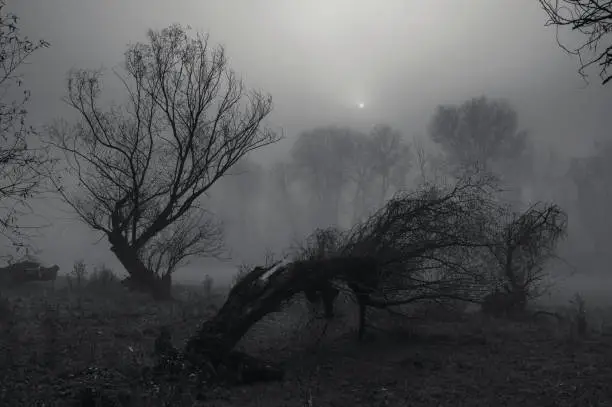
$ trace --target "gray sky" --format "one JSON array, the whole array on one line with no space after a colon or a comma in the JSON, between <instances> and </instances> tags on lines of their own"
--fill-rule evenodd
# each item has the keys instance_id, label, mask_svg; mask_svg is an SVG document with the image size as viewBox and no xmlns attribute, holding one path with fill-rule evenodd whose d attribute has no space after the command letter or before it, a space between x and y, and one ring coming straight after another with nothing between
<instances>
[{"instance_id":1,"label":"gray sky","mask_svg":"<svg viewBox=\"0 0 612 407\"><path fill-rule=\"evenodd\" d=\"M331 123L359 126L387 122L409 136L424 132L437 103L460 103L468 98L483 95L508 98L518 110L522 126L529 129L536 139L550 141L566 155L585 154L594 138L606 136L612 89L602 87L594 72L588 88L577 73L577 61L557 47L554 28L544 27L546 16L536 0L251 0L235 1L175 0L9 0L9 8L20 16L23 31L33 39L43 38L52 43L51 48L37 52L24 70L27 86L32 90L31 121L39 126L56 117L71 117L72 113L59 100L64 93L66 72L71 68L111 68L120 63L127 44L144 40L148 28L160 29L175 22L192 26L194 31L209 32L211 41L225 45L232 67L242 75L247 85L271 92L276 109L270 118L273 125L283 127L288 139L260 154L259 159L275 158L290 148L292 139L303 129ZM41 241L42 259L68 270L74 258L82 257L93 263L103 260L115 265L104 244L92 247L95 236L77 223L57 219L52 238ZM111 92L110 97L121 102L122 94ZM359 102L365 103L365 109L356 108Z\"/></svg>"}]
</instances>

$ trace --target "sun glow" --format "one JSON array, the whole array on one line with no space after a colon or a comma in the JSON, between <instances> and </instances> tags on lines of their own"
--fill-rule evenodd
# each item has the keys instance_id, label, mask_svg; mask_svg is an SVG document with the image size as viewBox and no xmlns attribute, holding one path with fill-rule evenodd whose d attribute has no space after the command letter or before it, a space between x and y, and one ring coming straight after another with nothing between
<instances>
[{"instance_id":1,"label":"sun glow","mask_svg":"<svg viewBox=\"0 0 612 407\"><path fill-rule=\"evenodd\" d=\"M358 102L358 106L361 110L362 109L365 107L365 103L361 102L359 104Z\"/></svg>"}]
</instances>

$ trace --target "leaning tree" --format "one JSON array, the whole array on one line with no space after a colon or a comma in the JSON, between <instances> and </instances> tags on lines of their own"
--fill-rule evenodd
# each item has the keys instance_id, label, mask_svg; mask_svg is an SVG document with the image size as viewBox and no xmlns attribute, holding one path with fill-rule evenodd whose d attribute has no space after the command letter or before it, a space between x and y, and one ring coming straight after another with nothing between
<instances>
[{"instance_id":1,"label":"leaning tree","mask_svg":"<svg viewBox=\"0 0 612 407\"><path fill-rule=\"evenodd\" d=\"M330 229L317 231L288 263L255 268L242 276L229 293L226 301L216 315L203 323L198 333L189 340L185 349L185 357L198 363L207 360L217 367L252 326L268 314L282 309L282 304L303 291L312 298L313 291L325 300L334 301L330 287L337 286L354 294L359 305L362 335L366 307L384 308L426 299L454 296L447 291L450 284L471 278L481 269L474 267L472 257L465 254L490 243L481 231L491 223L489 217L495 213L494 186L489 177L464 176L456 185L443 188L428 186L416 192L399 194L371 217L345 232ZM326 304L327 316L333 315L330 304Z\"/></svg>"},{"instance_id":2,"label":"leaning tree","mask_svg":"<svg viewBox=\"0 0 612 407\"><path fill-rule=\"evenodd\" d=\"M214 375L232 369L279 378L279 372L262 362L235 350L235 346L254 325L268 314L280 311L297 294L304 293L309 300L323 299L327 318L333 317L334 302L340 290L346 290L356 301L359 307L360 324L359 337L364 333L366 308L384 308L421 301L459 300L479 302L494 288L486 279L493 265L491 251L499 255L498 260L510 259L512 267L501 269L523 278L522 282L537 280L540 268L553 252L563 214L554 206L536 207L516 217L503 217L508 213L495 197L498 190L494 177L480 173L467 172L453 185L425 185L416 191L399 193L369 218L344 231L334 228L316 230L293 254L290 259L243 271L229 292L225 302L216 314L202 323L199 330L188 340L183 351L178 353L179 367L196 367Z\"/></svg>"},{"instance_id":3,"label":"leaning tree","mask_svg":"<svg viewBox=\"0 0 612 407\"><path fill-rule=\"evenodd\" d=\"M603 84L608 83L612 78L608 70L612 62L612 47L610 35L612 31L612 2L608 0L538 0L540 4L548 15L549 19L546 24L555 26L557 30L561 27L568 27L586 37L579 45L572 47L565 45L556 37L559 44L565 51L578 57L580 64L579 73L586 79L585 70L592 66L599 66L599 74Z\"/></svg>"},{"instance_id":4,"label":"leaning tree","mask_svg":"<svg viewBox=\"0 0 612 407\"><path fill-rule=\"evenodd\" d=\"M138 43L127 48L122 74L117 74L125 89L128 101L121 106L103 107L100 101L102 84L100 71L77 70L69 73L67 102L79 115L80 121L73 126L60 121L49 128L48 142L65 154L68 173L76 179L77 187L72 190L61 185L58 177L52 178L59 193L87 225L106 236L113 252L129 274L129 287L151 293L157 298L169 298L171 273L190 256L218 254L220 248L221 230L203 207L202 196L233 166L251 151L276 142L279 138L262 124L272 109L271 97L245 89L242 82L230 68L223 47L210 47L207 36L201 35L190 37L185 29L176 24L160 31L148 31L148 43Z\"/></svg>"}]
</instances>

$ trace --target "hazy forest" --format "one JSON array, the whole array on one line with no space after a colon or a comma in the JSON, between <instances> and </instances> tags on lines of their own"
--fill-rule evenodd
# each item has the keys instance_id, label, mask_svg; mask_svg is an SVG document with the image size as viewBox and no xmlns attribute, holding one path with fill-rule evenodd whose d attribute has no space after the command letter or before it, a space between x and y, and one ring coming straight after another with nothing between
<instances>
[{"instance_id":1,"label":"hazy forest","mask_svg":"<svg viewBox=\"0 0 612 407\"><path fill-rule=\"evenodd\" d=\"M267 2L268 10L248 4L199 5L193 0L142 7L110 4L107 10L69 0L37 4L0 0L0 259L0 406L494 406L612 406L612 338L611 263L612 146L609 131L612 2L601 0L533 0L461 3L438 0L427 6L408 1L390 0L385 6L369 1ZM181 16L200 15L209 27L193 29Z\"/></svg>"}]
</instances>

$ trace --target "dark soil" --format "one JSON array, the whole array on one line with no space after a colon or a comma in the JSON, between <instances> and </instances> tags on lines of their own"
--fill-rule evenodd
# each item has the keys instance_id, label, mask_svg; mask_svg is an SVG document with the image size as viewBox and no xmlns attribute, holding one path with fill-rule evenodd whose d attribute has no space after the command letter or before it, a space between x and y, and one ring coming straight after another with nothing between
<instances>
[{"instance_id":1,"label":"dark soil","mask_svg":"<svg viewBox=\"0 0 612 407\"><path fill-rule=\"evenodd\" d=\"M6 293L0 307L0 406L49 406L84 405L87 400L103 400L108 406L432 406L612 406L612 339L603 328L592 329L582 338L574 334L570 325L547 317L518 321L503 321L484 318L478 314L465 315L446 322L430 319L418 321L380 315L370 318L372 326L365 340L358 343L350 307L324 330L325 321L311 321L299 304L258 324L239 346L251 354L273 361L285 369L285 381L236 387L209 386L187 382L156 382L151 372L155 364L153 344L161 326L169 326L178 348L213 310L220 300L193 294L174 304L154 304L144 298L130 296L120 290L101 293L81 291L40 289L29 292Z\"/></svg>"}]
</instances>

